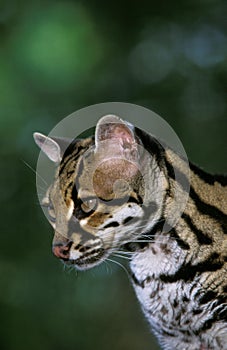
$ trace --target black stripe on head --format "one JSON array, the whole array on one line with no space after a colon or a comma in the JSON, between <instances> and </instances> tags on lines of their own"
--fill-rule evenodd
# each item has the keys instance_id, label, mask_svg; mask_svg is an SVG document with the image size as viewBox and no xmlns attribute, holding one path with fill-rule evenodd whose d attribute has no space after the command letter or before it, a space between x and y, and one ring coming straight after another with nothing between
<instances>
[{"instance_id":1,"label":"black stripe on head","mask_svg":"<svg viewBox=\"0 0 227 350\"><path fill-rule=\"evenodd\" d=\"M146 133L142 130L136 127L135 128L135 133L137 137L142 143L144 147L150 154L154 156L160 169L162 169L163 171L164 165L164 161L165 155L164 157L165 151L163 147L156 138L151 136L151 135Z\"/></svg>"},{"instance_id":2,"label":"black stripe on head","mask_svg":"<svg viewBox=\"0 0 227 350\"><path fill-rule=\"evenodd\" d=\"M73 160L73 161L77 161L78 158L93 144L94 144L94 138L89 138L91 139L83 140L85 141L78 139L74 139L71 143L67 148L64 153L60 166L59 175L61 175L61 174L69 163Z\"/></svg>"},{"instance_id":3,"label":"black stripe on head","mask_svg":"<svg viewBox=\"0 0 227 350\"><path fill-rule=\"evenodd\" d=\"M168 231L172 228L166 229L167 225L168 226L166 222L165 213L167 199L170 194L170 188L169 177L173 177L175 180L175 170L168 162L166 165L166 160L165 145L163 146L156 138L140 129L135 126L135 132L136 136L142 143L147 152L149 152L155 159L159 168L164 174L168 183L168 189L166 190L162 205L160 218L158 222L154 226L149 233L145 233L148 235L154 235L159 232L163 232L163 228ZM145 213L145 217L149 218L151 214L156 212L158 208L157 203L153 202L147 207L143 207ZM189 182L186 177L182 177L182 185L188 192L189 186ZM168 177L168 169L171 174L172 175ZM178 178L181 176L178 173ZM166 167L169 165L169 168ZM166 175L166 169L167 173ZM165 229L164 227L165 224Z\"/></svg>"},{"instance_id":4,"label":"black stripe on head","mask_svg":"<svg viewBox=\"0 0 227 350\"><path fill-rule=\"evenodd\" d=\"M103 227L103 229L105 229L113 227L113 228L116 227L120 226L120 225L117 221L113 221Z\"/></svg>"},{"instance_id":5,"label":"black stripe on head","mask_svg":"<svg viewBox=\"0 0 227 350\"><path fill-rule=\"evenodd\" d=\"M59 171L59 175L61 175L66 167L72 160L76 161L79 157L81 152L84 148L83 146L79 146L75 140L66 150L64 154L63 158L61 162Z\"/></svg>"},{"instance_id":6,"label":"black stripe on head","mask_svg":"<svg viewBox=\"0 0 227 350\"><path fill-rule=\"evenodd\" d=\"M64 191L64 195L63 197L66 202L67 197L68 199L68 194L72 192L74 184L74 181L70 181L67 185L67 186Z\"/></svg>"}]
</instances>

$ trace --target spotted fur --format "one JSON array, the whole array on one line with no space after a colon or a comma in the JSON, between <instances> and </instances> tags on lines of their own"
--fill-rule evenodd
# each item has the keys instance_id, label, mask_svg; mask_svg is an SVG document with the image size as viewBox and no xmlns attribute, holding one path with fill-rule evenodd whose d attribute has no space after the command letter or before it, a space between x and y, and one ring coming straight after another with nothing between
<instances>
[{"instance_id":1,"label":"spotted fur","mask_svg":"<svg viewBox=\"0 0 227 350\"><path fill-rule=\"evenodd\" d=\"M55 180L49 189L43 203L48 206L50 221L55 231L53 242L53 253L66 263L82 270L88 269L99 264L114 252L124 249L131 257L130 266L132 283L144 313L163 350L216 350L227 349L227 185L227 177L209 175L192 164L188 167L186 160L167 147L163 147L155 138L114 116L105 116L98 122L94 137L74 140L62 154L60 141L35 132L35 141L51 160L58 164Z\"/></svg>"}]
</instances>

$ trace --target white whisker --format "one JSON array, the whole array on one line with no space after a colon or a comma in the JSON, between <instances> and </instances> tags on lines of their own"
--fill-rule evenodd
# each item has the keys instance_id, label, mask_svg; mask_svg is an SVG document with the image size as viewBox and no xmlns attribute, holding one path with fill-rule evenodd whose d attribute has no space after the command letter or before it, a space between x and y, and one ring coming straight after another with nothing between
<instances>
[{"instance_id":1,"label":"white whisker","mask_svg":"<svg viewBox=\"0 0 227 350\"><path fill-rule=\"evenodd\" d=\"M117 253L123 254L126 255L131 255L135 254L132 252L124 251L119 249L118 251L117 249Z\"/></svg>"},{"instance_id":2,"label":"white whisker","mask_svg":"<svg viewBox=\"0 0 227 350\"><path fill-rule=\"evenodd\" d=\"M107 274L112 274L113 272L111 264L110 265L106 259L103 261L105 264Z\"/></svg>"},{"instance_id":3,"label":"white whisker","mask_svg":"<svg viewBox=\"0 0 227 350\"><path fill-rule=\"evenodd\" d=\"M117 257L122 258L126 260L130 260L129 261L132 259L126 256L122 256L124 255L113 253L115 254L111 254L115 257Z\"/></svg>"},{"instance_id":4,"label":"white whisker","mask_svg":"<svg viewBox=\"0 0 227 350\"><path fill-rule=\"evenodd\" d=\"M49 185L47 183L42 176L38 174L36 170L32 168L32 166L28 164L25 160L22 159L22 162L34 173L43 181L45 185Z\"/></svg>"},{"instance_id":5,"label":"white whisker","mask_svg":"<svg viewBox=\"0 0 227 350\"><path fill-rule=\"evenodd\" d=\"M128 271L122 264L115 260L109 259L111 258L106 258L106 260L111 262L121 267L128 277L130 280L130 276Z\"/></svg>"}]
</instances>

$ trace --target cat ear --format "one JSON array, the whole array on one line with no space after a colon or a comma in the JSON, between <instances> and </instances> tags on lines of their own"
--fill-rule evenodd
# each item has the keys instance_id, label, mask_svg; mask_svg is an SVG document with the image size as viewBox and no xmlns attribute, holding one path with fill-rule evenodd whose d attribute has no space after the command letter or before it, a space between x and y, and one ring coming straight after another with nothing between
<instances>
[{"instance_id":1,"label":"cat ear","mask_svg":"<svg viewBox=\"0 0 227 350\"><path fill-rule=\"evenodd\" d=\"M124 121L117 116L113 115L107 115L103 117L102 117L97 124L95 136L95 143L97 148L101 142L106 140L110 140L117 141L122 148L124 149L136 144L136 142L133 130L134 126Z\"/></svg>"},{"instance_id":2,"label":"cat ear","mask_svg":"<svg viewBox=\"0 0 227 350\"><path fill-rule=\"evenodd\" d=\"M33 135L34 139L36 143L39 147L47 156L50 160L56 163L58 163L60 162L62 157L61 154L61 150L59 145L55 140L40 133L36 132Z\"/></svg>"}]
</instances>

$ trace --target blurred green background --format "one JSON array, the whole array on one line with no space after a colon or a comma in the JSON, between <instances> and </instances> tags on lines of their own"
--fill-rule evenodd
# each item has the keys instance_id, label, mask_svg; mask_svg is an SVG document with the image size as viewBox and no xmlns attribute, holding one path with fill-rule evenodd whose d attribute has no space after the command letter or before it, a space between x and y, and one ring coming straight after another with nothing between
<instances>
[{"instance_id":1,"label":"blurred green background","mask_svg":"<svg viewBox=\"0 0 227 350\"><path fill-rule=\"evenodd\" d=\"M95 349L104 350L138 350L159 349L143 317L126 273L116 265L108 263L94 270L82 273L66 270L51 254L52 230L39 206L36 192L35 175L25 162L35 169L39 151L33 142L32 133L37 130L47 133L63 118L78 109L96 103L114 101L130 102L150 108L168 121L178 134L190 159L209 171L226 172L227 82L227 31L226 24L227 4L226 0L158 1L89 1L56 1L0 0L0 150L1 160L0 165L1 243L0 270L1 350L67 350L71 349L86 350Z\"/></svg>"}]
</instances>

